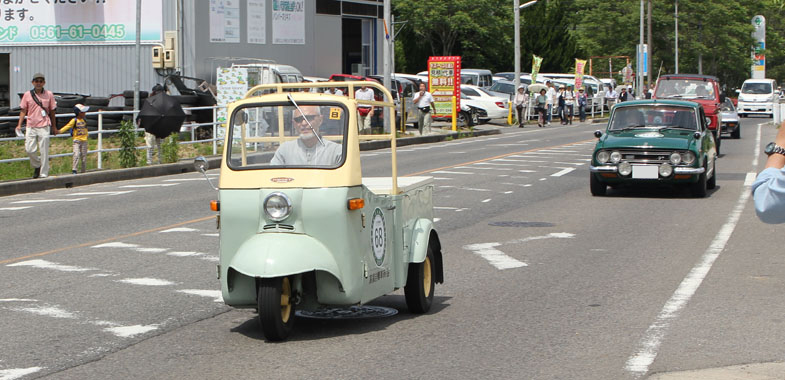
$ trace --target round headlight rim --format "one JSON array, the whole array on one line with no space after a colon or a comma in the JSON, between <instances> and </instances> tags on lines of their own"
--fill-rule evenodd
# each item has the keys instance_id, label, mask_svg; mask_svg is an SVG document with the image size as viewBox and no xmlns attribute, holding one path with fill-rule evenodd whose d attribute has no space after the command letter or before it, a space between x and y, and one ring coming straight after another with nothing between
<instances>
[{"instance_id":1,"label":"round headlight rim","mask_svg":"<svg viewBox=\"0 0 785 380\"><path fill-rule=\"evenodd\" d=\"M680 152L672 152L670 156L669 157L669 161L671 165L676 166L674 165L679 165L682 161L682 157Z\"/></svg>"},{"instance_id":2,"label":"round headlight rim","mask_svg":"<svg viewBox=\"0 0 785 380\"><path fill-rule=\"evenodd\" d=\"M606 150L602 150L597 153L596 158L599 163L605 164L609 162L610 160L610 152Z\"/></svg>"},{"instance_id":3,"label":"round headlight rim","mask_svg":"<svg viewBox=\"0 0 785 380\"><path fill-rule=\"evenodd\" d=\"M686 165L692 165L696 160L697 156L691 151L686 151L682 153L682 162Z\"/></svg>"},{"instance_id":4,"label":"round headlight rim","mask_svg":"<svg viewBox=\"0 0 785 380\"><path fill-rule=\"evenodd\" d=\"M288 218L291 214L292 208L292 204L291 200L285 193L279 192L273 192L266 196L263 202L263 209L266 216L271 220L275 222L280 222ZM283 200L286 206L285 213L281 216L273 216L268 210L268 203L273 196L279 198Z\"/></svg>"},{"instance_id":5,"label":"round headlight rim","mask_svg":"<svg viewBox=\"0 0 785 380\"><path fill-rule=\"evenodd\" d=\"M623 162L620 162L617 169L619 174L623 176L629 176L632 172L632 166L629 162L625 161L621 161Z\"/></svg>"},{"instance_id":6,"label":"round headlight rim","mask_svg":"<svg viewBox=\"0 0 785 380\"><path fill-rule=\"evenodd\" d=\"M673 166L668 163L662 163L658 168L658 173L661 177L665 178L669 177L674 174L673 173L674 171ZM666 169L666 172L664 174L663 169Z\"/></svg>"},{"instance_id":7,"label":"round headlight rim","mask_svg":"<svg viewBox=\"0 0 785 380\"><path fill-rule=\"evenodd\" d=\"M611 163L616 164L620 163L623 157L619 151L612 151L610 154L610 159Z\"/></svg>"}]
</instances>

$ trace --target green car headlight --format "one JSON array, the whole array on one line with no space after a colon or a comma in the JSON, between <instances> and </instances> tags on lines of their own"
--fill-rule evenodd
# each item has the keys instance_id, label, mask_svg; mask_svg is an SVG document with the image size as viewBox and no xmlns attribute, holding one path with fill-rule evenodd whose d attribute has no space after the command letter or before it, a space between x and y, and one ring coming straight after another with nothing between
<instances>
[{"instance_id":1,"label":"green car headlight","mask_svg":"<svg viewBox=\"0 0 785 380\"><path fill-rule=\"evenodd\" d=\"M598 151L596 158L599 163L603 163L603 164L607 163L610 159L610 153L607 151L600 151L599 153Z\"/></svg>"},{"instance_id":2,"label":"green car headlight","mask_svg":"<svg viewBox=\"0 0 785 380\"><path fill-rule=\"evenodd\" d=\"M669 177L672 175L673 171L673 167L667 163L664 163L659 166L658 171L660 176L663 177Z\"/></svg>"},{"instance_id":3,"label":"green car headlight","mask_svg":"<svg viewBox=\"0 0 785 380\"><path fill-rule=\"evenodd\" d=\"M630 163L626 161L622 162L618 165L618 173L623 176L627 176L631 174L632 170L632 167Z\"/></svg>"},{"instance_id":4,"label":"green car headlight","mask_svg":"<svg viewBox=\"0 0 785 380\"><path fill-rule=\"evenodd\" d=\"M615 164L620 162L622 157L621 153L617 151L614 151L610 154L610 158L611 162Z\"/></svg>"},{"instance_id":5,"label":"green car headlight","mask_svg":"<svg viewBox=\"0 0 785 380\"><path fill-rule=\"evenodd\" d=\"M264 212L271 221L279 222L287 218L291 214L292 206L291 200L283 193L279 192L275 192L268 195L263 202Z\"/></svg>"},{"instance_id":6,"label":"green car headlight","mask_svg":"<svg viewBox=\"0 0 785 380\"><path fill-rule=\"evenodd\" d=\"M690 151L689 151L682 153L682 160L685 164L690 165L694 163L696 159L696 157L694 153Z\"/></svg>"},{"instance_id":7,"label":"green car headlight","mask_svg":"<svg viewBox=\"0 0 785 380\"><path fill-rule=\"evenodd\" d=\"M673 152L670 156L669 160L672 165L677 165L681 163L682 159L682 158L681 154L677 152Z\"/></svg>"}]
</instances>

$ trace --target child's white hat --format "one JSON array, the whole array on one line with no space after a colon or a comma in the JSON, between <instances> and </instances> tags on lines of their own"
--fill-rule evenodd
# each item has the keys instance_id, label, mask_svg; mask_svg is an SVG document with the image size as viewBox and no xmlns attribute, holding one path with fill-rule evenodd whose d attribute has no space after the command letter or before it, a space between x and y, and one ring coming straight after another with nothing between
<instances>
[{"instance_id":1,"label":"child's white hat","mask_svg":"<svg viewBox=\"0 0 785 380\"><path fill-rule=\"evenodd\" d=\"M86 106L82 104L76 104L74 107L74 112L78 114L79 113L84 112L88 112L90 108L89 106Z\"/></svg>"}]
</instances>

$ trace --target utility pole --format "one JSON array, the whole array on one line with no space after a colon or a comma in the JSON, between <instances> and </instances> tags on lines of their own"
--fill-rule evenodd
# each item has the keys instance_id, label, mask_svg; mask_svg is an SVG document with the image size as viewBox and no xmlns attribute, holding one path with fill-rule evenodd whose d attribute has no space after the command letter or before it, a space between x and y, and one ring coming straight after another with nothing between
<instances>
[{"instance_id":1,"label":"utility pole","mask_svg":"<svg viewBox=\"0 0 785 380\"><path fill-rule=\"evenodd\" d=\"M679 47L678 43L679 39L678 34L678 0L675 0L675 11L674 15L675 21L675 73L678 74L679 72Z\"/></svg>"},{"instance_id":2,"label":"utility pole","mask_svg":"<svg viewBox=\"0 0 785 380\"><path fill-rule=\"evenodd\" d=\"M648 0L648 9L647 22L648 26L647 35L647 57L648 55L647 64L647 84L651 85L652 81L652 65L653 57L652 50L653 52L652 39L652 0Z\"/></svg>"},{"instance_id":3,"label":"utility pole","mask_svg":"<svg viewBox=\"0 0 785 380\"><path fill-rule=\"evenodd\" d=\"M517 89L520 85L520 59L521 61L520 52L520 15L519 0L514 0L514 68L515 75L514 80L514 94L517 94Z\"/></svg>"},{"instance_id":4,"label":"utility pole","mask_svg":"<svg viewBox=\"0 0 785 380\"><path fill-rule=\"evenodd\" d=\"M640 99L642 95L643 77L642 73L644 69L642 60L643 54L642 49L644 42L644 0L640 0L640 21L639 44L637 58L637 66L638 70L637 77L637 85L636 98Z\"/></svg>"}]
</instances>

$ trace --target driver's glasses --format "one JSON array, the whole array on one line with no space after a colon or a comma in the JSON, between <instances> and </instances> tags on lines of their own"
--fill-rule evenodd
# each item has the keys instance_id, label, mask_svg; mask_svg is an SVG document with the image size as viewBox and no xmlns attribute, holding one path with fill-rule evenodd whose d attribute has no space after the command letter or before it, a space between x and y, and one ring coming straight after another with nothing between
<instances>
[{"instance_id":1,"label":"driver's glasses","mask_svg":"<svg viewBox=\"0 0 785 380\"><path fill-rule=\"evenodd\" d=\"M314 120L319 117L319 115L305 115L309 122L315 121ZM304 121L304 117L302 116L298 116L293 118L293 121L297 123L301 123Z\"/></svg>"}]
</instances>

